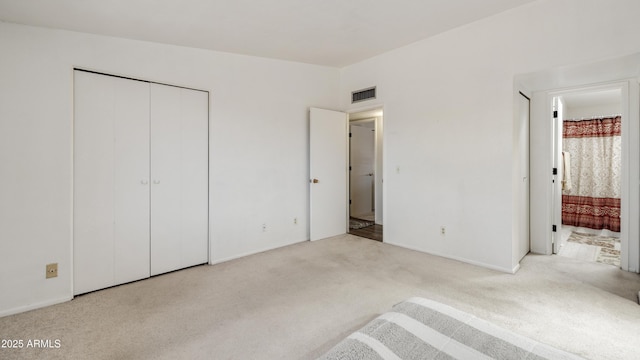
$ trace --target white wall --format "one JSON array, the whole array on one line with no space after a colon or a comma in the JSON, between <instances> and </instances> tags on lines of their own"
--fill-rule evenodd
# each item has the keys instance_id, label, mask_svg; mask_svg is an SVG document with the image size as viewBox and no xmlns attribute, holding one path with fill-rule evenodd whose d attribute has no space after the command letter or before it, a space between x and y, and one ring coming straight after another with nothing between
<instances>
[{"instance_id":1,"label":"white wall","mask_svg":"<svg viewBox=\"0 0 640 360\"><path fill-rule=\"evenodd\" d=\"M572 106L565 106L564 113L564 119L590 119L595 117L619 114L621 113L621 104L608 104L606 105L582 106L570 107Z\"/></svg>"},{"instance_id":2,"label":"white wall","mask_svg":"<svg viewBox=\"0 0 640 360\"><path fill-rule=\"evenodd\" d=\"M0 182L0 316L70 299L72 292L71 258L72 248L72 151L73 67L77 67L210 91L210 181L211 261L216 262L305 240L308 236L308 106L338 108L339 70L331 68L85 34L0 23ZM45 263L59 262L59 277L45 281ZM267 224L266 232L262 231L262 223Z\"/></svg>"},{"instance_id":3,"label":"white wall","mask_svg":"<svg viewBox=\"0 0 640 360\"><path fill-rule=\"evenodd\" d=\"M631 54L640 51L637 35L640 29L636 14L640 13L640 2L633 0L542 0L497 15L344 68L341 79L343 107L349 108L348 99L351 91L377 85L378 97L373 102L385 107L385 242L507 271L517 268L512 252L516 236L512 213L519 211L513 198L517 195L513 177L518 176L513 158L515 109L514 77L519 74ZM534 144L548 139L532 138L532 157ZM440 226L446 226L446 235L440 235Z\"/></svg>"}]
</instances>

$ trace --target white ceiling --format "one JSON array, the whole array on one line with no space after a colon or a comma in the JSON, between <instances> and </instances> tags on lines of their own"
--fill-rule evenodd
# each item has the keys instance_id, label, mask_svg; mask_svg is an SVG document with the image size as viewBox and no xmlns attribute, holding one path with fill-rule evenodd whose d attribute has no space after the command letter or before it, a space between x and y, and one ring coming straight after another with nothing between
<instances>
[{"instance_id":1,"label":"white ceiling","mask_svg":"<svg viewBox=\"0 0 640 360\"><path fill-rule=\"evenodd\" d=\"M0 20L10 22L192 47L338 67L342 67L443 32L536 0L273 0L269 1L247 0L0 0Z\"/></svg>"}]
</instances>

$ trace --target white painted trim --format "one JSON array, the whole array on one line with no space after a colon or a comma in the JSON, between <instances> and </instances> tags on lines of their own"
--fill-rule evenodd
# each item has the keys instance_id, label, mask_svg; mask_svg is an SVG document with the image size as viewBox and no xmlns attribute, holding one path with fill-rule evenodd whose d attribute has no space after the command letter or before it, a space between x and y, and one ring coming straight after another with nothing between
<instances>
[{"instance_id":1,"label":"white painted trim","mask_svg":"<svg viewBox=\"0 0 640 360\"><path fill-rule=\"evenodd\" d=\"M70 171L69 175L70 183L70 197L69 212L70 216L69 221L69 232L70 236L69 241L70 245L69 252L69 276L68 280L70 284L70 295L73 300L74 288L74 256L75 250L74 242L75 236L74 232L75 190L74 176L75 172L75 147L76 141L75 136L75 81L76 67L72 67L69 74L70 84L70 103L71 115L70 122L71 122L69 138L71 139L70 150Z\"/></svg>"},{"instance_id":2,"label":"white painted trim","mask_svg":"<svg viewBox=\"0 0 640 360\"><path fill-rule=\"evenodd\" d=\"M521 86L517 85L514 87L513 108L513 124L514 128L513 139L513 156L512 161L514 165L512 169L512 181L514 192L512 202L514 209L512 212L512 241L511 245L512 251L512 265L519 267L518 264L531 250L531 164L531 98ZM520 134L519 135L521 120L521 99L526 99L528 105L527 134L527 141L525 146L519 142ZM520 193L523 180L521 172L520 156L523 152L527 153L527 158L526 162L527 168L527 188L528 192L526 200L524 204L521 202ZM521 226L527 226L528 231L526 235L528 239L527 249L524 255L521 255ZM526 224L521 223L522 211L527 211Z\"/></svg>"},{"instance_id":3,"label":"white painted trim","mask_svg":"<svg viewBox=\"0 0 640 360\"><path fill-rule=\"evenodd\" d=\"M13 308L6 310L0 312L0 318L6 316L21 313L28 311L46 307L66 302L72 300L74 296L67 296L58 298L45 301L37 303L19 307Z\"/></svg>"},{"instance_id":4,"label":"white painted trim","mask_svg":"<svg viewBox=\"0 0 640 360\"><path fill-rule=\"evenodd\" d=\"M627 81L621 88L621 96L622 100L621 109L622 116L621 133L621 209L621 224L620 235L621 249L620 268L627 271L629 270L629 262L630 258L629 247L631 238L629 236L631 226L629 222L631 207L629 175L633 172L631 171L630 152L630 124L632 121L629 116L631 112L629 106L629 85Z\"/></svg>"},{"instance_id":5,"label":"white painted trim","mask_svg":"<svg viewBox=\"0 0 640 360\"><path fill-rule=\"evenodd\" d=\"M349 136L350 132L350 128L349 113L344 112L345 116L345 132L346 136L344 140L344 147L346 163L345 170L345 190L346 188L345 195L346 197L345 202L346 206L345 211L345 234L348 234L350 229L350 168L350 138Z\"/></svg>"},{"instance_id":6,"label":"white painted trim","mask_svg":"<svg viewBox=\"0 0 640 360\"><path fill-rule=\"evenodd\" d=\"M631 138L626 141L628 147L629 163L627 176L628 184L628 188L627 199L629 199L627 217L621 220L630 225L627 233L628 237L627 248L628 259L626 265L623 269L632 272L640 273L640 227L637 220L640 218L640 140ZM640 87L638 82L638 78L628 80L628 105L624 109L628 110L628 127L623 129L623 134L640 134ZM623 144L626 142L623 137Z\"/></svg>"},{"instance_id":7,"label":"white painted trim","mask_svg":"<svg viewBox=\"0 0 640 360\"><path fill-rule=\"evenodd\" d=\"M505 267L501 267L481 262L475 261L460 257L447 255L435 252L430 252L419 249L415 247L398 244L391 241L385 241L385 243L391 245L427 254L444 258L461 262L468 264L485 268L505 273L512 274L519 270L520 266L519 264L512 268Z\"/></svg>"},{"instance_id":8,"label":"white painted trim","mask_svg":"<svg viewBox=\"0 0 640 360\"><path fill-rule=\"evenodd\" d=\"M212 160L212 148L211 144L212 134L211 112L212 100L212 91L207 90L207 177L207 222L208 220L207 229L207 247L208 262L210 262L213 256L212 251L212 235L213 231L212 222L212 211L213 207L212 194Z\"/></svg>"},{"instance_id":9,"label":"white painted trim","mask_svg":"<svg viewBox=\"0 0 640 360\"><path fill-rule=\"evenodd\" d=\"M379 225L383 225L385 221L385 212L384 207L386 203L384 200L385 189L384 184L384 168L385 170L384 153L385 148L384 144L385 136L384 126L385 122L384 117L384 110L382 107L383 115L375 118L375 145L374 150L375 154L374 158L375 166L375 179L374 177L375 189L374 205L375 211L374 222ZM380 199L378 199L378 194L380 195ZM378 206L381 202L382 206ZM384 243L384 235L382 240Z\"/></svg>"},{"instance_id":10,"label":"white painted trim","mask_svg":"<svg viewBox=\"0 0 640 360\"><path fill-rule=\"evenodd\" d=\"M515 274L518 270L519 272L520 266L521 268L520 263L517 263L513 268L511 272L513 274ZM525 256L526 258L526 255ZM524 260L524 257L523 258Z\"/></svg>"},{"instance_id":11,"label":"white painted trim","mask_svg":"<svg viewBox=\"0 0 640 360\"><path fill-rule=\"evenodd\" d=\"M551 228L552 224L551 211L552 188L550 184L552 179L551 171L552 167L551 143L552 137L552 124L549 103L549 98L546 92L533 92L531 99L530 134L530 218L531 252L539 254L551 255Z\"/></svg>"},{"instance_id":12,"label":"white painted trim","mask_svg":"<svg viewBox=\"0 0 640 360\"><path fill-rule=\"evenodd\" d=\"M310 241L309 239L305 239L307 240L296 241L286 244L273 247L268 247L258 250L244 253L225 258L215 260L213 259L210 260L209 265L214 265L234 260L248 256L254 255L265 252L282 248L289 246L298 244ZM345 236L344 235L337 235L339 236ZM319 241L324 239L320 239Z\"/></svg>"},{"instance_id":13,"label":"white painted trim","mask_svg":"<svg viewBox=\"0 0 640 360\"><path fill-rule=\"evenodd\" d=\"M551 232L551 238L552 242L550 246L553 254L559 253L560 236L562 225L562 194L561 175L564 171L561 148L562 148L563 126L564 110L565 106L563 101L556 95L552 95L547 98L551 101L551 109L549 112L557 113L558 117L552 117L552 134L551 142L552 146L551 150L552 164L552 168L557 169L557 174L552 176L553 180L551 184L551 191L552 195L551 204L551 223L557 227L557 232Z\"/></svg>"}]
</instances>

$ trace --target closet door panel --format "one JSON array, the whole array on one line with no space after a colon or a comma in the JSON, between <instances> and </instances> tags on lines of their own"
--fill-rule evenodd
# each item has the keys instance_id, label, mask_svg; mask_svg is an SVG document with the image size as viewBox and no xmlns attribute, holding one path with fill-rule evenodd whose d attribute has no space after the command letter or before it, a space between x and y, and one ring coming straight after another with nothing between
<instances>
[{"instance_id":1,"label":"closet door panel","mask_svg":"<svg viewBox=\"0 0 640 360\"><path fill-rule=\"evenodd\" d=\"M151 84L151 177L152 181L151 216L151 275L155 275L180 268L181 216L180 185L181 157L182 159L180 136L181 129L180 118L179 96L180 88Z\"/></svg>"},{"instance_id":2,"label":"closet door panel","mask_svg":"<svg viewBox=\"0 0 640 360\"><path fill-rule=\"evenodd\" d=\"M113 246L114 230L114 219L113 174L115 167L115 159L113 150L114 136L114 106L116 97L115 84L113 78L78 71L74 72L74 206L73 210L74 254L74 294L79 294L113 285L114 270L113 266L114 250Z\"/></svg>"},{"instance_id":3,"label":"closet door panel","mask_svg":"<svg viewBox=\"0 0 640 360\"><path fill-rule=\"evenodd\" d=\"M149 187L148 182L149 160L148 124L149 118L149 89L146 83L79 71L74 72L74 221L74 294L80 294L149 276Z\"/></svg>"},{"instance_id":4,"label":"closet door panel","mask_svg":"<svg viewBox=\"0 0 640 360\"><path fill-rule=\"evenodd\" d=\"M182 198L183 206L182 219L183 229L182 262L188 266L208 262L208 92L182 89L182 150L183 154L182 169L183 183Z\"/></svg>"},{"instance_id":5,"label":"closet door panel","mask_svg":"<svg viewBox=\"0 0 640 360\"><path fill-rule=\"evenodd\" d=\"M163 85L151 84L151 176L152 180L151 211L151 274L153 275L207 262L208 257L208 213L208 176L208 98L207 93Z\"/></svg>"},{"instance_id":6,"label":"closet door panel","mask_svg":"<svg viewBox=\"0 0 640 360\"><path fill-rule=\"evenodd\" d=\"M118 86L115 123L114 128L115 135L114 152L117 160L113 176L114 186L114 212L115 216L114 257L114 280L116 284L142 279L150 276L150 262L149 258L150 244L150 232L149 228L150 216L149 203L150 199L149 170L149 83L117 78Z\"/></svg>"}]
</instances>

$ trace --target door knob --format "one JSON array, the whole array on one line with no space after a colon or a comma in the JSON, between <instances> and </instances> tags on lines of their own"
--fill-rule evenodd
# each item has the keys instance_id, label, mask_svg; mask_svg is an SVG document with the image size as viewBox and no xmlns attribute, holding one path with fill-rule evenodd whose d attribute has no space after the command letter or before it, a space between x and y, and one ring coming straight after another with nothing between
<instances>
[{"instance_id":1,"label":"door knob","mask_svg":"<svg viewBox=\"0 0 640 360\"><path fill-rule=\"evenodd\" d=\"M153 183L156 184L160 184L160 180L154 180Z\"/></svg>"},{"instance_id":2,"label":"door knob","mask_svg":"<svg viewBox=\"0 0 640 360\"><path fill-rule=\"evenodd\" d=\"M146 185L148 184L148 181L146 180L141 180L141 184Z\"/></svg>"},{"instance_id":3,"label":"door knob","mask_svg":"<svg viewBox=\"0 0 640 360\"><path fill-rule=\"evenodd\" d=\"M319 180L314 178L314 179L311 180L312 183L319 183Z\"/></svg>"}]
</instances>

